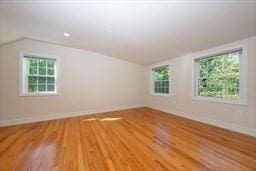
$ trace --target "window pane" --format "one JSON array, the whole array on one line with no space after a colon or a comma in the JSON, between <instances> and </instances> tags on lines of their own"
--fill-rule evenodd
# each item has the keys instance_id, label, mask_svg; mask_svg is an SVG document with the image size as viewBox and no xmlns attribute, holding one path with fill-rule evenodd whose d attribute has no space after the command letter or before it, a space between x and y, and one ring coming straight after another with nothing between
<instances>
[{"instance_id":1,"label":"window pane","mask_svg":"<svg viewBox=\"0 0 256 171\"><path fill-rule=\"evenodd\" d=\"M166 87L169 88L169 81L166 81Z\"/></svg>"},{"instance_id":2,"label":"window pane","mask_svg":"<svg viewBox=\"0 0 256 171\"><path fill-rule=\"evenodd\" d=\"M164 93L165 92L165 88L161 88L161 92Z\"/></svg>"},{"instance_id":3,"label":"window pane","mask_svg":"<svg viewBox=\"0 0 256 171\"><path fill-rule=\"evenodd\" d=\"M157 85L157 82L155 80L154 82L154 86L156 89Z\"/></svg>"},{"instance_id":4,"label":"window pane","mask_svg":"<svg viewBox=\"0 0 256 171\"><path fill-rule=\"evenodd\" d=\"M37 68L35 67L30 67L29 70L29 74L32 75L37 75Z\"/></svg>"},{"instance_id":5,"label":"window pane","mask_svg":"<svg viewBox=\"0 0 256 171\"><path fill-rule=\"evenodd\" d=\"M47 85L47 91L55 91L55 85Z\"/></svg>"},{"instance_id":6,"label":"window pane","mask_svg":"<svg viewBox=\"0 0 256 171\"><path fill-rule=\"evenodd\" d=\"M28 88L28 92L36 92L37 90L37 85L30 85L29 83Z\"/></svg>"},{"instance_id":7,"label":"window pane","mask_svg":"<svg viewBox=\"0 0 256 171\"><path fill-rule=\"evenodd\" d=\"M46 67L46 60L42 59L39 59L39 67Z\"/></svg>"},{"instance_id":8,"label":"window pane","mask_svg":"<svg viewBox=\"0 0 256 171\"><path fill-rule=\"evenodd\" d=\"M39 68L39 75L46 75L46 68Z\"/></svg>"},{"instance_id":9,"label":"window pane","mask_svg":"<svg viewBox=\"0 0 256 171\"><path fill-rule=\"evenodd\" d=\"M55 83L55 78L53 77L47 77L47 83Z\"/></svg>"},{"instance_id":10,"label":"window pane","mask_svg":"<svg viewBox=\"0 0 256 171\"><path fill-rule=\"evenodd\" d=\"M157 83L157 88L160 88L161 86L161 84L159 80Z\"/></svg>"},{"instance_id":11,"label":"window pane","mask_svg":"<svg viewBox=\"0 0 256 171\"><path fill-rule=\"evenodd\" d=\"M55 61L53 60L48 60L47 63L47 67L50 68L54 68Z\"/></svg>"},{"instance_id":12,"label":"window pane","mask_svg":"<svg viewBox=\"0 0 256 171\"><path fill-rule=\"evenodd\" d=\"M161 88L165 87L165 82L163 81L161 81Z\"/></svg>"},{"instance_id":13,"label":"window pane","mask_svg":"<svg viewBox=\"0 0 256 171\"><path fill-rule=\"evenodd\" d=\"M31 58L27 58L29 62L29 67L37 67L37 59Z\"/></svg>"},{"instance_id":14,"label":"window pane","mask_svg":"<svg viewBox=\"0 0 256 171\"><path fill-rule=\"evenodd\" d=\"M161 89L159 88L157 88L157 93L160 93L161 91Z\"/></svg>"},{"instance_id":15,"label":"window pane","mask_svg":"<svg viewBox=\"0 0 256 171\"><path fill-rule=\"evenodd\" d=\"M48 67L47 71L47 75L54 75L54 69L49 69Z\"/></svg>"},{"instance_id":16,"label":"window pane","mask_svg":"<svg viewBox=\"0 0 256 171\"><path fill-rule=\"evenodd\" d=\"M41 84L46 84L46 77L38 77L38 83Z\"/></svg>"},{"instance_id":17,"label":"window pane","mask_svg":"<svg viewBox=\"0 0 256 171\"><path fill-rule=\"evenodd\" d=\"M39 92L43 92L46 91L46 85L38 85Z\"/></svg>"},{"instance_id":18,"label":"window pane","mask_svg":"<svg viewBox=\"0 0 256 171\"><path fill-rule=\"evenodd\" d=\"M168 88L165 88L165 93L169 93L169 92Z\"/></svg>"},{"instance_id":19,"label":"window pane","mask_svg":"<svg viewBox=\"0 0 256 171\"><path fill-rule=\"evenodd\" d=\"M37 77L35 76L28 76L28 83L31 84L37 84Z\"/></svg>"}]
</instances>

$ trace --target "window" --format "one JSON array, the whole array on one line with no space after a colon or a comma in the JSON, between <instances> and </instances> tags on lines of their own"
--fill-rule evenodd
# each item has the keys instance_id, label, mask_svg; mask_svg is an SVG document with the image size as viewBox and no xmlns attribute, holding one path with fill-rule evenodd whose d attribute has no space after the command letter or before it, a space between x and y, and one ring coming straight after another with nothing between
<instances>
[{"instance_id":1,"label":"window","mask_svg":"<svg viewBox=\"0 0 256 171\"><path fill-rule=\"evenodd\" d=\"M57 60L54 58L40 57L33 55L22 55L22 95L39 95L56 94L57 92L57 64Z\"/></svg>"},{"instance_id":2,"label":"window","mask_svg":"<svg viewBox=\"0 0 256 171\"><path fill-rule=\"evenodd\" d=\"M220 53L213 55L202 57L195 59L195 97L203 97L200 99L222 102L237 102L242 103L242 100L245 100L244 97L245 96L244 91L245 78L240 76L245 75L241 73L244 72L244 68L242 68L242 63L244 63L242 57L243 52L243 48L238 48Z\"/></svg>"},{"instance_id":3,"label":"window","mask_svg":"<svg viewBox=\"0 0 256 171\"><path fill-rule=\"evenodd\" d=\"M152 69L153 89L152 87L153 91L151 91L155 94L164 94L168 95L170 90L169 79L170 81L170 74L169 67L168 65L166 66L162 66L155 68Z\"/></svg>"}]
</instances>

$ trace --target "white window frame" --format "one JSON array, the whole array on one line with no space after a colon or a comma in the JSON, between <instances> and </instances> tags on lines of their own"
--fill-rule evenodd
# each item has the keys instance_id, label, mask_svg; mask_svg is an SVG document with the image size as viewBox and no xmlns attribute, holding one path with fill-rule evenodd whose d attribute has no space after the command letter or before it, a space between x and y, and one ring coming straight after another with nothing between
<instances>
[{"instance_id":1,"label":"white window frame","mask_svg":"<svg viewBox=\"0 0 256 171\"><path fill-rule=\"evenodd\" d=\"M227 48L223 48L211 51L211 52L199 54L194 57L192 63L193 63L192 68L192 93L193 91L192 99L195 100L211 102L223 103L232 104L243 105L247 105L247 44L242 44L240 45L234 46ZM202 58L208 56L212 56L223 53L231 51L235 49L239 49L240 48L242 49L242 53L239 58L239 98L237 99L226 98L210 97L199 96L198 93L198 83L199 71L198 64L196 61L197 59Z\"/></svg>"},{"instance_id":2,"label":"white window frame","mask_svg":"<svg viewBox=\"0 0 256 171\"><path fill-rule=\"evenodd\" d=\"M171 74L171 68L169 64L158 64L160 65L156 65L152 67L150 67L150 85L151 83L150 89L150 93L151 95L162 96L170 96L171 94L171 77L170 72ZM154 90L154 73L153 69L155 68L162 67L164 66L168 66L169 70L168 69L169 79L169 93L155 93Z\"/></svg>"},{"instance_id":3,"label":"white window frame","mask_svg":"<svg viewBox=\"0 0 256 171\"><path fill-rule=\"evenodd\" d=\"M58 95L58 93L59 87L58 89L59 81L59 58L55 56L50 55L38 54L34 53L20 52L19 59L19 65L20 71L19 69L20 74L19 81L19 96L49 96ZM54 92L28 92L26 89L26 77L24 71L25 73L25 66L26 68L24 61L25 56L32 56L35 58L39 58L52 59L56 60L55 69L55 79L56 83L55 90Z\"/></svg>"}]
</instances>

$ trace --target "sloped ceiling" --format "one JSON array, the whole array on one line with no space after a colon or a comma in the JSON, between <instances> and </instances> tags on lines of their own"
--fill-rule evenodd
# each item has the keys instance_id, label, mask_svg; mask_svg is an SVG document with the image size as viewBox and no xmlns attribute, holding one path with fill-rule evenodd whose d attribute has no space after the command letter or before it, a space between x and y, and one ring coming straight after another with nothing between
<instances>
[{"instance_id":1,"label":"sloped ceiling","mask_svg":"<svg viewBox=\"0 0 256 171\"><path fill-rule=\"evenodd\" d=\"M73 47L93 51L140 64L149 64L163 60L172 58L196 51L209 48L241 39L256 35L256 1L242 1L173 1L168 2L146 1L133 2L129 1L93 1L89 2L73 1L5 1L0 1L0 42L2 45L25 37ZM68 32L71 36L67 38L63 36L63 32Z\"/></svg>"}]
</instances>

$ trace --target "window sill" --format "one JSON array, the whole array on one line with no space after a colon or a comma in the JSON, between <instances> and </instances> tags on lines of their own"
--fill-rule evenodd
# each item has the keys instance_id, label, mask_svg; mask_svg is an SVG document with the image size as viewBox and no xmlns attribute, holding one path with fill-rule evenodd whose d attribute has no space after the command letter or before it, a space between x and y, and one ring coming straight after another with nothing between
<instances>
[{"instance_id":1,"label":"window sill","mask_svg":"<svg viewBox=\"0 0 256 171\"><path fill-rule=\"evenodd\" d=\"M56 93L23 93L18 96L30 97L45 96L57 96L60 94Z\"/></svg>"},{"instance_id":2,"label":"window sill","mask_svg":"<svg viewBox=\"0 0 256 171\"><path fill-rule=\"evenodd\" d=\"M235 100L237 99L231 99L217 98L211 97L195 96L197 97L192 97L192 100L199 101L207 102L220 103L224 104L239 105L248 105L247 102L245 102L239 99Z\"/></svg>"},{"instance_id":3,"label":"window sill","mask_svg":"<svg viewBox=\"0 0 256 171\"><path fill-rule=\"evenodd\" d=\"M151 93L151 95L158 96L163 96L167 97L171 95L170 94L166 94L156 93Z\"/></svg>"}]
</instances>

